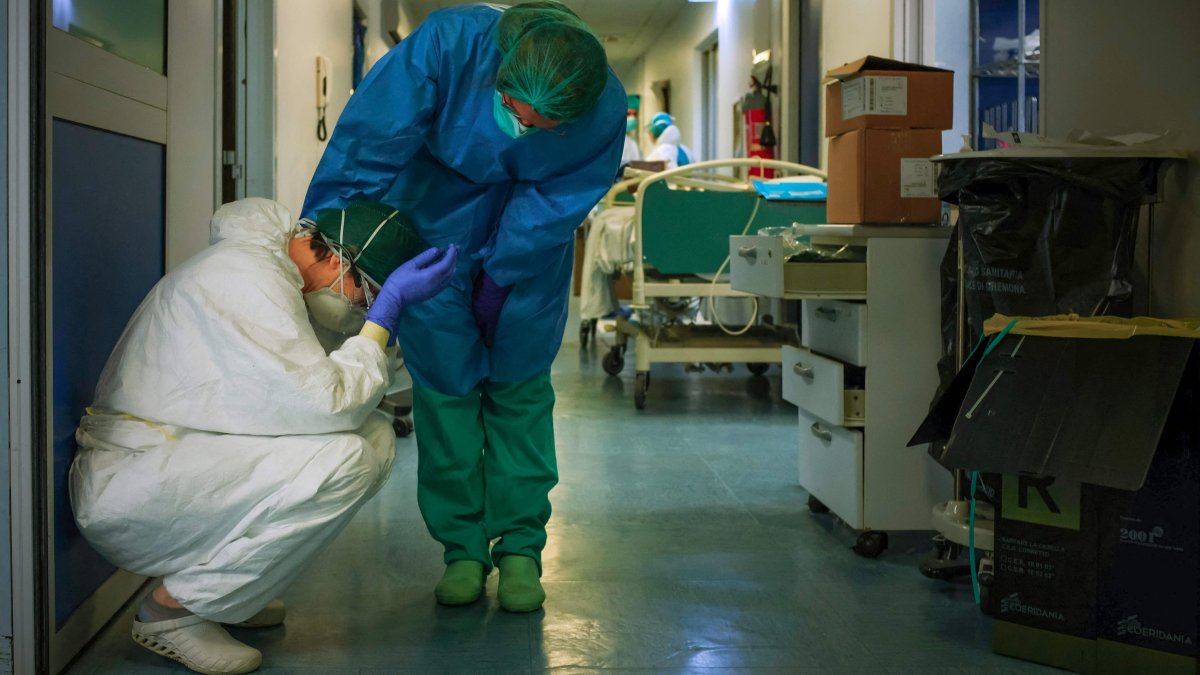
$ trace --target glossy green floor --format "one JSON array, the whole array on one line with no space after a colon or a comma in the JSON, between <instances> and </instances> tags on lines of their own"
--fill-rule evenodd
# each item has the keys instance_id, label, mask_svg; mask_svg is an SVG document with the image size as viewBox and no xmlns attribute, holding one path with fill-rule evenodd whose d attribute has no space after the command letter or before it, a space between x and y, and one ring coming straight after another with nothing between
<instances>
[{"instance_id":1,"label":"glossy green floor","mask_svg":"<svg viewBox=\"0 0 1200 675\"><path fill-rule=\"evenodd\" d=\"M493 574L486 599L465 608L436 607L431 591L442 570L439 547L427 536L415 503L416 442L401 438L391 481L285 595L290 615L285 627L236 635L265 652L264 673L724 673L1010 673L1043 672L1039 667L993 655L989 650L990 623L972 606L969 585L928 581L916 569L927 548L923 537L898 542L878 560L863 560L849 550L855 535L828 516L811 516L796 480L796 410L780 399L778 371L754 379L741 367L732 374L688 374L673 366L655 366L647 410L635 413L631 399L632 362L620 379L607 377L600 368L601 349L580 350L573 322L553 372L559 398L556 415L561 483L552 494L555 509L545 559L546 607L533 615L510 615L497 608ZM130 610L118 617L72 667L72 673L146 673L184 670L136 646L129 638Z\"/></svg>"}]
</instances>

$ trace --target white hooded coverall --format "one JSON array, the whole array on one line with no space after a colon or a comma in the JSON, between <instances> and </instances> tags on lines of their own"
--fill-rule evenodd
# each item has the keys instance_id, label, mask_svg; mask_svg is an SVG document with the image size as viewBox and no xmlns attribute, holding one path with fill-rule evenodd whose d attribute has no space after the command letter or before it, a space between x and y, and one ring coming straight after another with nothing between
<instances>
[{"instance_id":1,"label":"white hooded coverall","mask_svg":"<svg viewBox=\"0 0 1200 675\"><path fill-rule=\"evenodd\" d=\"M665 161L667 170L678 168L678 157L681 149L688 159L689 164L694 161L695 156L688 147L681 143L681 133L675 125L669 125L658 138L654 147L645 161Z\"/></svg>"},{"instance_id":2,"label":"white hooded coverall","mask_svg":"<svg viewBox=\"0 0 1200 675\"><path fill-rule=\"evenodd\" d=\"M94 403L75 434L79 447L71 472L71 496L76 521L85 538L112 563L140 575L163 576L166 589L189 610L205 619L229 623L246 620L278 595L386 480L393 460L395 437L389 419L376 411L388 382L388 359L376 341L356 335L327 357L308 320L299 270L286 251L292 222L286 207L266 199L249 199L223 206L212 219L212 245L161 279L134 313L100 377Z\"/></svg>"}]
</instances>

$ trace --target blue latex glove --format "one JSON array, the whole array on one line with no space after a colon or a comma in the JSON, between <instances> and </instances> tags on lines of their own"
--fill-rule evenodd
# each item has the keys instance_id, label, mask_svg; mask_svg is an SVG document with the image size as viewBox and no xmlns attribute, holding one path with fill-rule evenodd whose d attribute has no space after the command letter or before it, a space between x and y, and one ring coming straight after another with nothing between
<instances>
[{"instance_id":1,"label":"blue latex glove","mask_svg":"<svg viewBox=\"0 0 1200 675\"><path fill-rule=\"evenodd\" d=\"M512 287L500 287L485 271L481 271L475 282L472 310L485 345L489 348L493 346L500 313Z\"/></svg>"},{"instance_id":2,"label":"blue latex glove","mask_svg":"<svg viewBox=\"0 0 1200 675\"><path fill-rule=\"evenodd\" d=\"M402 310L405 306L421 302L433 297L445 289L453 277L456 268L458 249L452 245L444 250L430 248L399 267L389 275L367 312L366 319L386 329L394 336Z\"/></svg>"}]
</instances>

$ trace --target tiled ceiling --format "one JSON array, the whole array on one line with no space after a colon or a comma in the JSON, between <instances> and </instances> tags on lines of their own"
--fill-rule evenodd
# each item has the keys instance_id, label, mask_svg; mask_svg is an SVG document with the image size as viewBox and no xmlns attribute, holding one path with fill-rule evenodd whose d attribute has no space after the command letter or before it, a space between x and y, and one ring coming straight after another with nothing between
<instances>
[{"instance_id":1,"label":"tiled ceiling","mask_svg":"<svg viewBox=\"0 0 1200 675\"><path fill-rule=\"evenodd\" d=\"M687 0L561 0L578 14L602 39L608 52L610 62L615 70L621 71L637 60L663 31L688 4ZM470 0L400 0L410 10L414 23L421 21L432 11L440 8L464 4L471 4Z\"/></svg>"}]
</instances>

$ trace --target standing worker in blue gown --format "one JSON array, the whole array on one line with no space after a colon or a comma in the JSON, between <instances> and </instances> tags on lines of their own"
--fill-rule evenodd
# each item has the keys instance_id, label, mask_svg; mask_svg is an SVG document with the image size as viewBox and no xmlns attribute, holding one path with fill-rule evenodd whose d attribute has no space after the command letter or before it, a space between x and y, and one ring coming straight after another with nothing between
<instances>
[{"instance_id":1,"label":"standing worker in blue gown","mask_svg":"<svg viewBox=\"0 0 1200 675\"><path fill-rule=\"evenodd\" d=\"M485 578L495 564L500 570L499 598L502 608L519 612L540 609L545 597L539 578L550 510L549 491L557 482L552 413L554 400L549 371L564 331L575 231L614 180L623 147L626 98L595 35L574 13L558 2L544 0L512 6L472 5L438 10L377 63L348 102L309 188L301 217L358 200L382 201L399 209L431 247L458 246L462 253L452 285L431 301L405 308L397 334L414 381L414 413L419 451L418 501L430 534L445 546L446 571L434 590L438 602L449 605L472 603L481 595Z\"/></svg>"}]
</instances>

